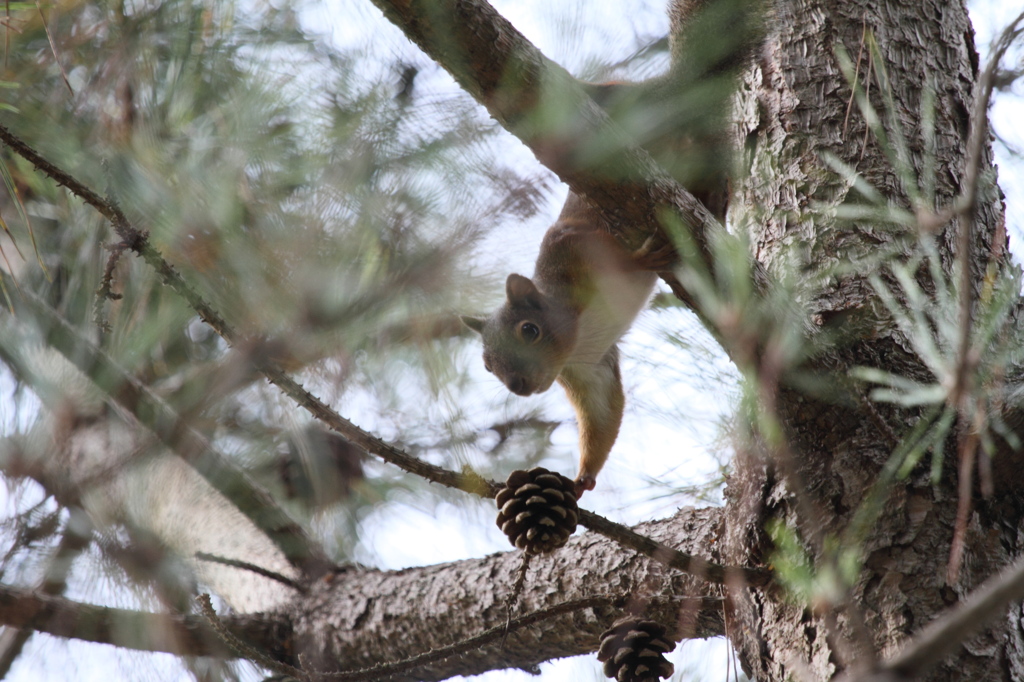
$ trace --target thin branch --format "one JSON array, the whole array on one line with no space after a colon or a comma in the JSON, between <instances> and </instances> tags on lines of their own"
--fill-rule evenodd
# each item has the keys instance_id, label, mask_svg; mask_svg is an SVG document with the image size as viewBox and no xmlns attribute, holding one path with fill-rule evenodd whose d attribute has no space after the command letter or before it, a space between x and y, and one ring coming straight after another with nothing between
<instances>
[{"instance_id":1,"label":"thin branch","mask_svg":"<svg viewBox=\"0 0 1024 682\"><path fill-rule=\"evenodd\" d=\"M562 615L588 609L607 607L622 608L628 598L603 595L568 601L540 610L491 628L479 634L443 647L435 649L397 661L355 670L331 672L301 670L272 659L265 654L242 642L221 625L206 594L197 597L202 612L215 630L236 655L249 659L268 669L304 680L330 680L338 682L367 682L400 674L455 656L464 654L503 640L508 633L520 630ZM687 597L677 601L693 602L697 610L723 609L724 598L709 597Z\"/></svg>"},{"instance_id":2,"label":"thin branch","mask_svg":"<svg viewBox=\"0 0 1024 682\"><path fill-rule=\"evenodd\" d=\"M977 351L972 352L970 341L974 303L972 268L973 256L973 225L976 213L981 163L988 137L988 109L999 64L1005 53L1022 32L1017 26L1024 18L1024 11L1004 29L994 45L991 56L978 82L968 141L967 158L964 176L964 189L957 206L961 221L958 237L958 259L961 265L959 290L960 330L954 384L949 395L950 404L963 415L967 414L969 397L972 391L971 379L979 358ZM950 580L956 580L962 556L964 534L966 530L966 515L970 512L974 454L977 444L977 433L968 433L961 436L960 497L957 523L947 571Z\"/></svg>"},{"instance_id":3,"label":"thin branch","mask_svg":"<svg viewBox=\"0 0 1024 682\"><path fill-rule=\"evenodd\" d=\"M254 482L151 390L121 368L103 351L85 339L58 314L34 294L24 290L18 300L30 307L33 314L45 319L51 333L48 340L51 345L88 377L107 389L116 383L116 390L105 390L108 399L132 415L148 428L171 450L191 465L216 489L223 494L273 542L294 566L312 575L318 575L332 563L314 539L277 504L273 497Z\"/></svg>"},{"instance_id":4,"label":"thin branch","mask_svg":"<svg viewBox=\"0 0 1024 682\"><path fill-rule=\"evenodd\" d=\"M104 333L109 332L111 328L109 324L104 318L103 309L107 301L114 301L123 298L120 294L114 293L112 289L113 283L114 271L121 256L128 247L124 241L109 247L110 253L101 279L101 283L96 292L93 313L93 321L99 331Z\"/></svg>"},{"instance_id":5,"label":"thin branch","mask_svg":"<svg viewBox=\"0 0 1024 682\"><path fill-rule=\"evenodd\" d=\"M74 92L62 63L59 58L56 47L48 26L47 21L40 4L39 0L36 0L36 6L39 13L40 19L52 53L61 75L61 77L70 95L74 97Z\"/></svg>"},{"instance_id":6,"label":"thin branch","mask_svg":"<svg viewBox=\"0 0 1024 682\"><path fill-rule=\"evenodd\" d=\"M773 461L777 463L793 496L799 529L807 531L811 545L816 555L823 556L827 545L823 519L828 518L813 497L801 471L797 459L785 437L773 437L765 433L765 446L770 449ZM835 653L849 661L855 656L850 652L844 652L846 642L838 627L836 613L840 605L845 605L860 658L867 664L876 661L876 653L870 633L866 628L860 606L851 599L849 585L840 584L841 597L828 604L824 622L827 636ZM785 354L773 339L762 354L752 354L752 364L755 368L760 407L765 415L774 425L773 431L783 432L783 423L778 405L781 379L785 370L784 361Z\"/></svg>"},{"instance_id":7,"label":"thin branch","mask_svg":"<svg viewBox=\"0 0 1024 682\"><path fill-rule=\"evenodd\" d=\"M966 543L966 537L973 505L973 474L980 438L979 432L975 430L973 423L969 430L960 439L958 454L958 499L957 512L947 565L946 580L948 584L953 584L957 581Z\"/></svg>"},{"instance_id":8,"label":"thin branch","mask_svg":"<svg viewBox=\"0 0 1024 682\"><path fill-rule=\"evenodd\" d=\"M127 219L121 213L108 205L106 201L86 186L58 167L48 161L4 126L0 123L0 138L17 153L31 163L37 168L60 185L64 186L88 204L92 206L114 224L117 230L119 224L123 225L127 224ZM122 230L118 229L119 235Z\"/></svg>"},{"instance_id":9,"label":"thin branch","mask_svg":"<svg viewBox=\"0 0 1024 682\"><path fill-rule=\"evenodd\" d=\"M183 297L201 319L234 348L244 341L214 308L197 293L148 241L148 233L134 228L117 205L99 195L69 174L47 160L6 128L0 124L0 138L16 152L53 180L66 188L91 206L110 221L126 245L156 271L166 285ZM499 488L495 483L487 482L475 475L455 473L417 459L374 437L337 413L287 375L276 363L268 359L256 363L256 369L313 416L366 451L408 472L413 473L433 482L470 492L486 489L492 497Z\"/></svg>"},{"instance_id":10,"label":"thin branch","mask_svg":"<svg viewBox=\"0 0 1024 682\"><path fill-rule=\"evenodd\" d=\"M61 595L66 588L71 566L74 560L90 543L93 529L91 524L81 511L71 510L71 514L63 531L55 552L50 560L39 589L41 594L51 596ZM4 635L4 645L0 655L0 679L5 678L11 667L23 651L24 646L33 634L36 623L33 621L21 629L8 628Z\"/></svg>"},{"instance_id":11,"label":"thin branch","mask_svg":"<svg viewBox=\"0 0 1024 682\"><path fill-rule=\"evenodd\" d=\"M301 670L290 665L278 661L242 641L229 630L214 610L208 594L201 594L196 597L196 601L199 605L201 612L206 619L212 629L234 654L241 658L245 658L267 669L305 681L310 680L310 676Z\"/></svg>"},{"instance_id":12,"label":"thin branch","mask_svg":"<svg viewBox=\"0 0 1024 682\"><path fill-rule=\"evenodd\" d=\"M579 509L580 524L587 528L658 562L682 572L715 584L743 584L753 587L763 587L771 581L772 573L769 569L761 568L727 566L709 561L703 558L677 550L587 510Z\"/></svg>"},{"instance_id":13,"label":"thin branch","mask_svg":"<svg viewBox=\"0 0 1024 682\"><path fill-rule=\"evenodd\" d=\"M856 61L854 65L852 83L850 84L851 92L850 96L848 100L844 117L842 132L842 137L845 139L852 107L856 99L857 91L859 83L860 70L867 40L867 19L865 14L862 18L862 33Z\"/></svg>"},{"instance_id":14,"label":"thin branch","mask_svg":"<svg viewBox=\"0 0 1024 682\"><path fill-rule=\"evenodd\" d=\"M1023 11L1004 30L994 44L990 58L978 81L967 150L968 154L964 174L964 190L958 202L957 210L963 221L958 237L958 255L961 265L960 299L961 319L961 332L954 389L951 393L954 406L959 408L960 396L967 391L967 380L970 369L969 342L973 298L972 291L971 263L973 223L977 202L981 163L988 137L988 109L996 80L995 76L1002 58L1024 29L1017 28L1024 17Z\"/></svg>"},{"instance_id":15,"label":"thin branch","mask_svg":"<svg viewBox=\"0 0 1024 682\"><path fill-rule=\"evenodd\" d=\"M172 615L92 605L0 584L0 624L17 628L30 628L58 637L114 645L132 650L172 653L178 655L230 657L204 619L194 615ZM236 635L271 648L280 648L283 624L261 613L258 618L251 616L224 618L225 626Z\"/></svg>"},{"instance_id":16,"label":"thin branch","mask_svg":"<svg viewBox=\"0 0 1024 682\"><path fill-rule=\"evenodd\" d=\"M634 50L632 53L615 62L601 66L602 80L606 80L605 75L612 74L616 71L630 66L637 61L662 53L668 53L670 50L670 42L668 36L662 36L662 37L652 40Z\"/></svg>"},{"instance_id":17,"label":"thin branch","mask_svg":"<svg viewBox=\"0 0 1024 682\"><path fill-rule=\"evenodd\" d=\"M848 681L852 679L897 679L904 680L924 677L933 666L955 653L963 643L988 622L1002 614L1007 605L1024 597L1024 559L1021 559L998 574L990 578L970 594L965 601L934 620L910 640L896 656L862 678L842 678Z\"/></svg>"},{"instance_id":18,"label":"thin branch","mask_svg":"<svg viewBox=\"0 0 1024 682\"><path fill-rule=\"evenodd\" d=\"M713 238L730 239L710 212L695 198L671 178L591 100L579 81L546 57L485 0L373 0L386 17L441 66L501 124L531 149L540 162L557 174L576 193L584 196L598 208L630 251L638 250L651 236L661 240L654 248L666 244L662 222L670 214L687 230L695 252L684 254L683 262L701 261L705 270L713 272ZM767 291L769 278L761 263L751 260L754 290ZM559 106L543 110L547 115L556 108L560 117L548 126L538 126L536 121L553 119L538 112L557 95ZM688 306L699 312L697 301L680 287L677 292Z\"/></svg>"},{"instance_id":19,"label":"thin branch","mask_svg":"<svg viewBox=\"0 0 1024 682\"><path fill-rule=\"evenodd\" d=\"M502 649L510 626L515 609L525 583L531 561L535 555L528 552L523 552L520 566L517 572L517 575L512 587L505 601L505 607L507 615L507 620L505 630L505 634L502 639Z\"/></svg>"},{"instance_id":20,"label":"thin branch","mask_svg":"<svg viewBox=\"0 0 1024 682\"><path fill-rule=\"evenodd\" d=\"M480 477L471 471L457 473L416 459L354 426L300 386L278 368L267 363L259 367L260 371L318 419L368 452L406 471L423 477L430 481L492 499L503 486ZM723 566L669 547L591 512L581 509L579 519L581 525L663 564L720 585L731 578L739 578L752 586L765 586L770 580L771 573L765 569Z\"/></svg>"},{"instance_id":21,"label":"thin branch","mask_svg":"<svg viewBox=\"0 0 1024 682\"><path fill-rule=\"evenodd\" d=\"M259 358L254 361L256 369L314 417L365 451L405 471L442 485L492 499L501 488L500 484L486 480L470 470L454 472L418 459L366 432L339 414L289 376L270 358ZM81 198L110 220L126 244L160 274L166 284L183 297L202 319L233 347L243 340L213 308L186 283L181 276L148 242L147 234L134 228L116 205L103 198L62 170L43 158L0 124L0 138L40 170ZM739 579L752 586L765 586L770 580L771 572L764 569L743 567L728 567L673 549L590 512L580 509L580 523L587 528L668 566L714 583L723 583L731 579ZM132 377L124 377L133 385L137 383Z\"/></svg>"},{"instance_id":22,"label":"thin branch","mask_svg":"<svg viewBox=\"0 0 1024 682\"><path fill-rule=\"evenodd\" d=\"M197 560L210 562L241 569L246 570L283 584L302 593L307 591L302 585L288 577L249 562L222 557L204 552L196 552L194 556Z\"/></svg>"},{"instance_id":23,"label":"thin branch","mask_svg":"<svg viewBox=\"0 0 1024 682\"><path fill-rule=\"evenodd\" d=\"M960 200L960 210L966 212L972 210L977 200L981 163L989 132L988 119L988 110L993 90L998 82L997 75L1000 63L1006 52L1024 31L1019 25L1024 19L1024 11L1005 28L993 45L990 58L979 78L968 140L968 157L965 169L963 194Z\"/></svg>"},{"instance_id":24,"label":"thin branch","mask_svg":"<svg viewBox=\"0 0 1024 682\"><path fill-rule=\"evenodd\" d=\"M394 446L370 434L343 417L304 388L270 360L262 360L257 365L257 370L314 417L365 451L405 471L419 476L431 482L487 497L494 497L500 488L499 484L484 479L470 470L455 472L413 457ZM231 337L220 334L231 343Z\"/></svg>"}]
</instances>

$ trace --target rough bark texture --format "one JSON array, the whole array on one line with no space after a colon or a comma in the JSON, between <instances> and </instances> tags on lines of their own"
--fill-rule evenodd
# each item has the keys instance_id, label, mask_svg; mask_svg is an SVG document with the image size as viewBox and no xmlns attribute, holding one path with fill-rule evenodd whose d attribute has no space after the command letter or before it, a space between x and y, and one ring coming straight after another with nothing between
<instances>
[{"instance_id":1,"label":"rough bark texture","mask_svg":"<svg viewBox=\"0 0 1024 682\"><path fill-rule=\"evenodd\" d=\"M289 611L295 626L296 651L325 671L337 665L352 669L400 659L462 640L504 623L507 617L505 602L520 566L521 552L509 552L478 559L400 571L349 568L316 582L308 596L294 602ZM680 574L592 533L585 533L551 555L533 559L515 614L531 613L567 601L602 595L627 600L646 593L654 601L644 612L668 625L675 639L704 638L725 633L720 605L711 608L684 597L718 597L719 589L696 578ZM496 643L395 679L408 680L439 680L456 674L473 675L495 668L512 667L531 669L543 660L595 651L601 634L622 612L619 608L585 610L509 634L503 650ZM685 509L669 519L640 525L637 530L681 550L706 552L721 532L721 509Z\"/></svg>"},{"instance_id":2,"label":"rough bark texture","mask_svg":"<svg viewBox=\"0 0 1024 682\"><path fill-rule=\"evenodd\" d=\"M851 92L835 55L841 45L854 61L861 52L860 83L869 76L865 29L874 34L889 77L896 124L906 137L910 163L919 177L926 178L921 110L922 84L930 83L936 93L936 208L948 207L961 192L978 59L965 7L959 2L906 3L897 1L825 3L798 1L776 3L768 42L744 92L742 132L751 161L750 177L733 197L746 211L755 255L773 273L789 267L794 253L817 271L870 255L887 246L908 255L915 235L874 224L840 224L828 212L847 198L849 186L821 159L826 152L841 158L894 203L910 209L906 191L855 104L846 121ZM1002 490L994 502L972 516L963 568L955 584L945 584L957 503L953 457L948 454L943 484L932 487L924 471L893 491L865 546L865 567L851 599L857 605L839 610L836 624L803 608L790 605L769 591L752 591L739 610L746 627L734 638L747 668L757 680L783 680L809 673L812 679L827 679L838 671L867 662L867 652L859 645L850 619L863 618L870 642L882 658L893 655L907 638L1019 553L1020 508L1011 491ZM826 532L841 533L895 445L856 398L841 406L818 403L794 391L781 391L778 403L801 474ZM840 374L857 365L883 368L909 377L928 377L905 338L890 323L862 272L832 279L810 304L818 324L837 324L849 344L818 362ZM807 532L809 519L799 518L790 487L755 452L739 457L728 492L727 562L752 563L771 550L763 528L774 517ZM1018 608L954 653L927 679L998 680L1021 678L1021 612ZM974 270L980 273L990 252L1003 253L1006 243L992 243L1003 214L999 198L987 197L980 204L975 225ZM944 270L952 273L958 220L947 224L939 239ZM919 415L911 410L880 410L895 434L903 435ZM887 107L876 81L871 92L871 102L885 121ZM991 155L986 147L981 168L991 168Z\"/></svg>"}]
</instances>

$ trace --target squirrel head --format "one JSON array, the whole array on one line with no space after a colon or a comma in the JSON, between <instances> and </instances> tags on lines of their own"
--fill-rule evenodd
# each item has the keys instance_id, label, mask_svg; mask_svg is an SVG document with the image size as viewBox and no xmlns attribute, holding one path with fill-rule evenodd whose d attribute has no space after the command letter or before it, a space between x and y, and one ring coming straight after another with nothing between
<instances>
[{"instance_id":1,"label":"squirrel head","mask_svg":"<svg viewBox=\"0 0 1024 682\"><path fill-rule=\"evenodd\" d=\"M506 302L491 317L484 319L462 316L462 321L470 328L482 335L484 348L483 356L485 368L496 376L515 394L525 396L546 391L561 371L574 346L577 332L577 315L541 292L531 279L512 273L506 281Z\"/></svg>"}]
</instances>

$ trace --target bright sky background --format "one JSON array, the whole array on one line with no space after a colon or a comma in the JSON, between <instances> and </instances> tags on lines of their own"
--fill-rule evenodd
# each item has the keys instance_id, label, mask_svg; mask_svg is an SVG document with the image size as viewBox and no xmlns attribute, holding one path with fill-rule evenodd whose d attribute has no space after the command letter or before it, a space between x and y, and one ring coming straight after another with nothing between
<instances>
[{"instance_id":1,"label":"bright sky background","mask_svg":"<svg viewBox=\"0 0 1024 682\"><path fill-rule=\"evenodd\" d=\"M644 313L625 341L623 370L630 406L618 444L594 491L584 498L584 506L627 524L672 513L679 499L652 499L649 476L677 487L701 481L715 472L716 420L728 414L727 384L721 384L719 396L672 375L668 390L664 371L659 371L656 354L669 352L662 341L664 330L686 326L688 338L707 337L685 312ZM563 2L544 0L496 0L494 6L545 53L577 75L588 75L596 65L616 62L635 51L634 35L655 39L668 31L664 0ZM401 505L386 506L368 517L357 558L370 565L394 569L449 561L509 550L506 540L494 526L491 506L470 501L455 505L446 503L420 508ZM8 679L16 681L60 680L173 679L176 665L170 656L132 654L105 647L34 636ZM403 38L367 0L330 0L302 15L305 27L330 34L340 46L357 46L378 54L397 55L424 67L418 85L442 90L457 87ZM547 214L522 227L515 244L504 241L485 244L479 266L530 273L542 233L557 213L564 193L553 196ZM723 640L685 643L674 653L678 679L722 680L728 654ZM1009 197L1007 219L1013 245L1021 243L1024 212L1024 169L997 144L1001 187ZM570 408L561 392L555 391L528 399L544 406L546 416L568 422L553 433L555 448L565 455L560 465L567 474L576 470L576 436ZM991 37L1024 8L1020 2L975 2L972 14L983 63ZM998 134L1024 150L1024 104L1019 83L1013 96L999 94L991 116ZM604 680L594 657L590 656L543 664L541 680ZM525 165L538 166L531 153L509 135L506 154ZM489 682L539 679L520 671L496 671L474 679ZM478 355L470 355L484 391L502 390L483 370ZM10 429L11 407L0 405L0 429ZM657 417L660 413L688 415L685 425ZM712 360L725 375L730 371L725 359Z\"/></svg>"}]
</instances>

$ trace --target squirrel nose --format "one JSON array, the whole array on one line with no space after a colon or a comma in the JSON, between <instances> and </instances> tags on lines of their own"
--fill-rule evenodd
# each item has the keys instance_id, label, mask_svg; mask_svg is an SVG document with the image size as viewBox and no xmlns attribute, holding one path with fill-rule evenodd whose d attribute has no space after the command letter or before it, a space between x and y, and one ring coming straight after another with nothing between
<instances>
[{"instance_id":1,"label":"squirrel nose","mask_svg":"<svg viewBox=\"0 0 1024 682\"><path fill-rule=\"evenodd\" d=\"M527 381L524 377L510 377L506 383L507 386L511 392L521 396L526 396L530 395L532 391L529 389Z\"/></svg>"}]
</instances>

